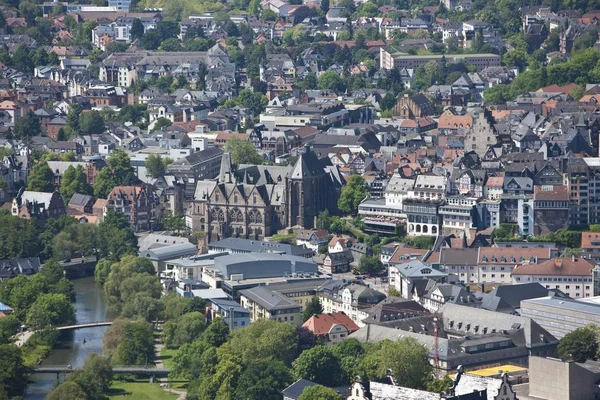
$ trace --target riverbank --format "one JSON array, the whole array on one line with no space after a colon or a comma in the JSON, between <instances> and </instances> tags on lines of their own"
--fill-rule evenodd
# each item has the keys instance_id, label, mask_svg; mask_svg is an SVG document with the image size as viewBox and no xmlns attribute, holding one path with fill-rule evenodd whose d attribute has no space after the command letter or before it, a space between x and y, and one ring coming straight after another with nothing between
<instances>
[{"instance_id":1,"label":"riverbank","mask_svg":"<svg viewBox=\"0 0 600 400\"><path fill-rule=\"evenodd\" d=\"M22 345L26 364L31 365L71 365L75 367L81 367L90 354L103 354L103 336L108 327L104 326L62 331L57 336L57 341L50 347L37 346L33 351L29 352L25 350L35 338L36 334ZM78 323L90 323L109 320L111 316L108 312L103 288L95 282L93 277L88 277L73 280L75 295L75 300L74 304ZM31 376L32 381L27 388L24 400L43 400L56 384L56 374L40 374L36 373Z\"/></svg>"}]
</instances>

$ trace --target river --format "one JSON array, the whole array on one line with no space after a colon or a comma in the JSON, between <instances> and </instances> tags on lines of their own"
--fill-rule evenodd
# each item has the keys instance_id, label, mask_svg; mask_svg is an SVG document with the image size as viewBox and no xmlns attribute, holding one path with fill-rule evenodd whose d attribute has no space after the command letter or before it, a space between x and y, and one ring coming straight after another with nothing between
<instances>
[{"instance_id":1,"label":"river","mask_svg":"<svg viewBox=\"0 0 600 400\"><path fill-rule=\"evenodd\" d=\"M62 332L60 336L60 341L41 365L70 365L77 367L82 365L90 354L102 354L102 338L108 326L73 330ZM75 302L77 323L86 323L111 319L105 299L103 288L95 282L93 277L80 278L73 281L76 297ZM56 381L56 374L33 374L32 382L28 387L24 400L42 400L52 389Z\"/></svg>"}]
</instances>

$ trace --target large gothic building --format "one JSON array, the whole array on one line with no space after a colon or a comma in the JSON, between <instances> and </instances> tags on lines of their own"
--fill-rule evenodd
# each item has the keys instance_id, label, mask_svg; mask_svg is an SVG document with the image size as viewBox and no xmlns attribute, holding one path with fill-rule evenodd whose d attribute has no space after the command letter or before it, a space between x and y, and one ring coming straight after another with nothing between
<instances>
[{"instance_id":1,"label":"large gothic building","mask_svg":"<svg viewBox=\"0 0 600 400\"><path fill-rule=\"evenodd\" d=\"M313 228L318 214L326 209L335 210L343 179L337 168L330 163L328 159L321 160L312 152L308 150L300 155L293 166L272 166L240 165L236 170L232 167L230 155L226 152L222 158L219 176L215 179L199 181L196 186L194 198L186 212L188 226L195 230L205 231L208 242L230 237L238 237L259 240L272 235L282 228L297 226L305 228Z\"/></svg>"}]
</instances>

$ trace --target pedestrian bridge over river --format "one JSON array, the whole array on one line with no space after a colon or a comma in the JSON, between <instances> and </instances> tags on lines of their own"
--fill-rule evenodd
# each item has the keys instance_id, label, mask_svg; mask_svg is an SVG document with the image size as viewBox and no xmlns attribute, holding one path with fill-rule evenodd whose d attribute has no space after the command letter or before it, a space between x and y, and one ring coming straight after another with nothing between
<instances>
[{"instance_id":1,"label":"pedestrian bridge over river","mask_svg":"<svg viewBox=\"0 0 600 400\"><path fill-rule=\"evenodd\" d=\"M143 366L114 366L112 369L113 374L124 374L141 375L159 377L165 377L169 374L170 370L169 368L159 368L151 366L147 367ZM32 369L36 373L47 373L66 374L81 370L81 368L71 368L66 365L46 365L42 366L37 366Z\"/></svg>"},{"instance_id":2,"label":"pedestrian bridge over river","mask_svg":"<svg viewBox=\"0 0 600 400\"><path fill-rule=\"evenodd\" d=\"M108 326L112 325L113 321L96 321L98 322L86 323L69 325L61 326L57 327L56 329L60 331L67 330L79 329L84 328L97 327L104 326Z\"/></svg>"}]
</instances>

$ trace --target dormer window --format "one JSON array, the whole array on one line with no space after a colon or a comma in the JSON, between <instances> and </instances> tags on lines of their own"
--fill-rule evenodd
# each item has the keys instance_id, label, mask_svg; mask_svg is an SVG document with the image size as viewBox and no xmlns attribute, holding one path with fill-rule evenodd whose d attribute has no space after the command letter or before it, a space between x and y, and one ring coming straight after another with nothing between
<instances>
[{"instance_id":1,"label":"dormer window","mask_svg":"<svg viewBox=\"0 0 600 400\"><path fill-rule=\"evenodd\" d=\"M519 262L523 262L524 261L524 257L521 255L519 259Z\"/></svg>"},{"instance_id":2,"label":"dormer window","mask_svg":"<svg viewBox=\"0 0 600 400\"><path fill-rule=\"evenodd\" d=\"M501 256L501 262L506 262L506 257L505 256Z\"/></svg>"},{"instance_id":3,"label":"dormer window","mask_svg":"<svg viewBox=\"0 0 600 400\"><path fill-rule=\"evenodd\" d=\"M484 262L488 262L488 257L484 255L482 258L483 263Z\"/></svg>"},{"instance_id":4,"label":"dormer window","mask_svg":"<svg viewBox=\"0 0 600 400\"><path fill-rule=\"evenodd\" d=\"M496 256L492 256L491 260L493 261L491 262L497 262L497 260Z\"/></svg>"},{"instance_id":5,"label":"dormer window","mask_svg":"<svg viewBox=\"0 0 600 400\"><path fill-rule=\"evenodd\" d=\"M513 255L512 257L511 255L510 260L511 264L512 263L516 262L516 260Z\"/></svg>"}]
</instances>

